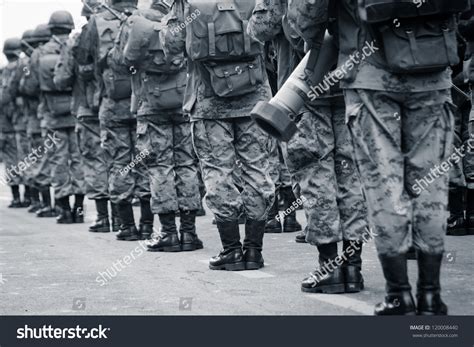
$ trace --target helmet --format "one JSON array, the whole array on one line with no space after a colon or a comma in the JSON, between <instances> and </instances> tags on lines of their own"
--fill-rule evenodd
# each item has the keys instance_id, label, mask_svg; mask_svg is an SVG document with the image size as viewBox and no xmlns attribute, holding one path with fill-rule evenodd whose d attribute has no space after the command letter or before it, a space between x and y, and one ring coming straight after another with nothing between
<instances>
[{"instance_id":1,"label":"helmet","mask_svg":"<svg viewBox=\"0 0 474 347\"><path fill-rule=\"evenodd\" d=\"M99 0L83 0L84 5L81 14L81 16L85 17L90 16L94 14L95 9L99 7L101 3Z\"/></svg>"},{"instance_id":2,"label":"helmet","mask_svg":"<svg viewBox=\"0 0 474 347\"><path fill-rule=\"evenodd\" d=\"M66 11L55 11L51 16L48 25L50 29L57 28L59 28L73 30L75 27L73 18L70 12Z\"/></svg>"},{"instance_id":3,"label":"helmet","mask_svg":"<svg viewBox=\"0 0 474 347\"><path fill-rule=\"evenodd\" d=\"M138 4L138 0L110 0L110 2L113 6L114 5L118 3L130 3L136 5Z\"/></svg>"},{"instance_id":4,"label":"helmet","mask_svg":"<svg viewBox=\"0 0 474 347\"><path fill-rule=\"evenodd\" d=\"M52 35L50 30L48 24L41 24L37 26L34 31L34 38L36 42L45 42L49 41Z\"/></svg>"},{"instance_id":5,"label":"helmet","mask_svg":"<svg viewBox=\"0 0 474 347\"><path fill-rule=\"evenodd\" d=\"M172 5L172 1L168 0L152 0L152 2L151 7L158 10L163 13L165 14L169 13L170 10Z\"/></svg>"},{"instance_id":6,"label":"helmet","mask_svg":"<svg viewBox=\"0 0 474 347\"><path fill-rule=\"evenodd\" d=\"M34 30L28 30L24 32L22 36L22 40L25 41L30 44L35 42L34 37Z\"/></svg>"},{"instance_id":7,"label":"helmet","mask_svg":"<svg viewBox=\"0 0 474 347\"><path fill-rule=\"evenodd\" d=\"M9 54L18 55L20 52L22 47L21 44L21 40L18 38L10 38L6 40L5 39L3 51L5 55L11 55Z\"/></svg>"}]
</instances>

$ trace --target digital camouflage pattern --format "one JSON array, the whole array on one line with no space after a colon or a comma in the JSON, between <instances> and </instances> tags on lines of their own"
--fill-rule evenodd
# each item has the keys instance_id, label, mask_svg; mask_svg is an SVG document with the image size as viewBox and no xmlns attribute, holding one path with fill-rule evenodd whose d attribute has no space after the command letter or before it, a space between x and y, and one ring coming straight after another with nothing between
<instances>
[{"instance_id":1,"label":"digital camouflage pattern","mask_svg":"<svg viewBox=\"0 0 474 347\"><path fill-rule=\"evenodd\" d=\"M222 120L206 120L196 121L192 123L193 142L201 165L207 192L206 199L207 205L220 221L230 221L237 220L241 212L245 212L247 218L254 220L265 220L273 203L275 187L269 174L268 145L269 138L267 134L262 131L252 119L247 117L238 119ZM244 192L239 191L234 183L234 172L239 167L239 180Z\"/></svg>"},{"instance_id":2,"label":"digital camouflage pattern","mask_svg":"<svg viewBox=\"0 0 474 347\"><path fill-rule=\"evenodd\" d=\"M249 21L247 32L251 36L262 43L269 41L274 40L278 34L282 33L283 28L282 23L283 16L285 15L287 7L287 0L257 0L252 16Z\"/></svg>"},{"instance_id":3,"label":"digital camouflage pattern","mask_svg":"<svg viewBox=\"0 0 474 347\"><path fill-rule=\"evenodd\" d=\"M196 211L202 207L199 186L198 161L192 144L191 127L189 121L181 121L178 117L177 121L165 122L156 122L160 118L155 116L147 117L138 117L138 133L137 148L139 152L147 154L144 161L149 174L152 198L151 207L154 214L164 214L179 211Z\"/></svg>"},{"instance_id":4,"label":"digital camouflage pattern","mask_svg":"<svg viewBox=\"0 0 474 347\"><path fill-rule=\"evenodd\" d=\"M52 185L52 180L52 165L51 161L52 151L50 150L42 155L36 164L32 166L32 178L34 183L34 187L40 190L44 189ZM42 133L41 136L33 136L31 144L31 151L35 148L39 148L44 145L49 135L53 135L53 131L49 131L46 129L42 129Z\"/></svg>"},{"instance_id":5,"label":"digital camouflage pattern","mask_svg":"<svg viewBox=\"0 0 474 347\"><path fill-rule=\"evenodd\" d=\"M0 142L1 148L0 148L2 155L3 161L6 169L17 166L18 162L18 152L17 147L16 136L14 132L5 132L0 135L3 138ZM7 182L9 186L22 184L23 182L22 176L16 174L10 175L5 171L5 177L7 178Z\"/></svg>"},{"instance_id":6,"label":"digital camouflage pattern","mask_svg":"<svg viewBox=\"0 0 474 347\"><path fill-rule=\"evenodd\" d=\"M106 162L104 151L101 146L100 129L99 121L86 118L80 118L76 126L76 130L77 134L79 151L82 157L85 186L85 192L88 198L92 200L108 199L108 166Z\"/></svg>"},{"instance_id":7,"label":"digital camouflage pattern","mask_svg":"<svg viewBox=\"0 0 474 347\"><path fill-rule=\"evenodd\" d=\"M303 205L308 222L307 229L307 240L310 244L319 245L348 240L361 240L367 228L367 210L362 192L360 179L353 160L353 149L349 131L345 123L345 109L343 101L340 97L331 104L321 105L316 108L308 108L297 117L298 133L287 143L287 163L290 171L295 180L299 184L301 196L305 198Z\"/></svg>"},{"instance_id":8,"label":"digital camouflage pattern","mask_svg":"<svg viewBox=\"0 0 474 347\"><path fill-rule=\"evenodd\" d=\"M406 253L412 244L423 253L432 254L443 254L447 220L448 184L449 174L435 176L431 171L447 161L453 153L453 129L454 123L449 90L414 93L395 93L382 91L360 90L346 90L347 118L354 143L356 161L361 177L369 212L370 225L376 235L375 241L379 254L390 256Z\"/></svg>"}]
</instances>

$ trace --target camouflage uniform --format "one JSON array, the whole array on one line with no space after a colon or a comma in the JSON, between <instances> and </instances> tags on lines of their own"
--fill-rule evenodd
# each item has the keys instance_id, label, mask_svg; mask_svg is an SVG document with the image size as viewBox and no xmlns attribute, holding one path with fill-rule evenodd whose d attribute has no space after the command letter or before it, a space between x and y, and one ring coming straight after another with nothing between
<instances>
[{"instance_id":1,"label":"camouflage uniform","mask_svg":"<svg viewBox=\"0 0 474 347\"><path fill-rule=\"evenodd\" d=\"M208 82L209 74L202 63L188 60L188 82L184 108L191 116L193 141L196 152L201 164L207 192L206 199L207 205L216 216L217 222L235 221L243 210L249 220L265 221L274 198L274 185L270 176L269 151L269 138L249 116L256 103L271 98L271 89L267 80L253 93L235 97L220 97L210 92ZM165 50L171 56L184 53L186 32L190 27L185 28L183 12L176 5L169 16L167 24L162 31ZM243 192L238 191L234 181L234 174L238 164L240 168ZM180 34L176 35L176 27Z\"/></svg>"},{"instance_id":2,"label":"camouflage uniform","mask_svg":"<svg viewBox=\"0 0 474 347\"><path fill-rule=\"evenodd\" d=\"M58 140L54 149L48 153L48 157L40 168L40 175L45 175L45 169L49 163L51 170L51 179L55 194L55 198L59 199L78 194L83 194L84 190L84 178L82 169L81 160L77 144L77 139L75 133L75 118L70 114L59 116L54 116L48 106L46 99L47 97L46 92L42 92L40 100L39 115L44 129L43 136L55 134ZM29 79L31 84L29 88L40 90L39 79L39 61L42 56L48 54L57 54L61 49L61 45L54 39L52 39L43 46L35 50L31 58L31 72L32 78ZM62 35L57 37L63 44L67 44L68 35Z\"/></svg>"},{"instance_id":3,"label":"camouflage uniform","mask_svg":"<svg viewBox=\"0 0 474 347\"><path fill-rule=\"evenodd\" d=\"M2 134L2 141L0 141L3 157L4 164L6 169L14 167L18 164L19 155L15 130L15 121L18 117L19 111L16 104L16 100L10 88L10 85L18 65L18 60L14 61L10 61L7 66L4 67L2 75L1 94L2 111L3 111L0 125L0 129ZM9 186L17 186L23 183L23 176L21 172L17 173L13 172L10 175L7 171L5 174L5 178Z\"/></svg>"}]
</instances>

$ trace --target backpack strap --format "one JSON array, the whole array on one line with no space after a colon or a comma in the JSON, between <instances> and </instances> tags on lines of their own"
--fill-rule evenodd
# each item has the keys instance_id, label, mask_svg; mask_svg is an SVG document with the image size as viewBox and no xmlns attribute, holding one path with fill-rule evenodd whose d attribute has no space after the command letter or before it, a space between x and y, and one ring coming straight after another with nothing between
<instances>
[{"instance_id":1,"label":"backpack strap","mask_svg":"<svg viewBox=\"0 0 474 347\"><path fill-rule=\"evenodd\" d=\"M248 20L243 20L242 23L243 29L244 47L244 51L245 53L249 53L251 50L251 42L250 37L247 33L247 29L249 22Z\"/></svg>"},{"instance_id":2,"label":"backpack strap","mask_svg":"<svg viewBox=\"0 0 474 347\"><path fill-rule=\"evenodd\" d=\"M208 22L208 30L209 50L209 55L211 56L215 56L216 54L216 39L215 26L214 22Z\"/></svg>"}]
</instances>

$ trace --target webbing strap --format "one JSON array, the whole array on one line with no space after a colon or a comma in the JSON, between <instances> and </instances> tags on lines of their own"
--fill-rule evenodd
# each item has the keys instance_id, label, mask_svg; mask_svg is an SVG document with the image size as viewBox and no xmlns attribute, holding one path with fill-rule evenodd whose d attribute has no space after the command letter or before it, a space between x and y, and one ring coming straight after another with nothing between
<instances>
[{"instance_id":1,"label":"webbing strap","mask_svg":"<svg viewBox=\"0 0 474 347\"><path fill-rule=\"evenodd\" d=\"M209 55L211 56L215 56L216 54L216 42L215 29L215 25L213 22L209 22L208 25L208 29L209 49Z\"/></svg>"}]
</instances>

